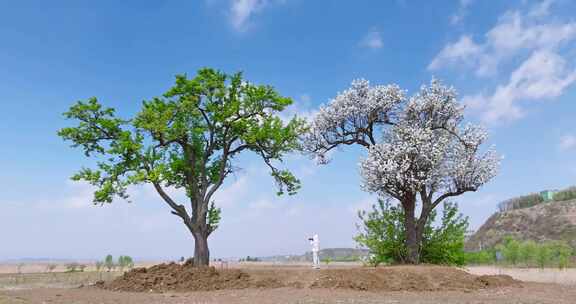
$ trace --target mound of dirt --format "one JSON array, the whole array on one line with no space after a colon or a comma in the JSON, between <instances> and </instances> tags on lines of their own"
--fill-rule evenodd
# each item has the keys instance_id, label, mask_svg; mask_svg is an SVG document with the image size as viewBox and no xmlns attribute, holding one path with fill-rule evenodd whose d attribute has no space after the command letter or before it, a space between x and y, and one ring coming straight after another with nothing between
<instances>
[{"instance_id":1,"label":"mound of dirt","mask_svg":"<svg viewBox=\"0 0 576 304\"><path fill-rule=\"evenodd\" d=\"M371 268L362 267L354 268L331 268L319 270L304 268L275 267L268 269L233 269L217 270L213 267L197 268L188 263L183 265L173 263L157 265L149 268L136 268L108 283L100 282L97 287L111 290L144 292L187 291L207 291L229 289L262 288L266 289L283 287L302 288L315 288L348 289L370 291L435 291L458 290L472 290L513 286L520 286L520 282L516 281L508 276L477 276L453 267L431 266L398 266Z\"/></svg>"},{"instance_id":2,"label":"mound of dirt","mask_svg":"<svg viewBox=\"0 0 576 304\"><path fill-rule=\"evenodd\" d=\"M181 265L174 263L156 265L149 268L136 268L108 283L100 283L96 286L106 289L112 290L141 292L190 291L207 291L227 289L262 288L269 288L282 287L281 283L273 279L263 280L254 280L246 273L237 269L224 270L218 271L213 267L194 268L190 263Z\"/></svg>"},{"instance_id":3,"label":"mound of dirt","mask_svg":"<svg viewBox=\"0 0 576 304\"><path fill-rule=\"evenodd\" d=\"M433 266L396 266L392 267L372 268L340 269L325 269L311 286L313 288L339 288L372 291L436 291L459 290L474 290L488 288L496 288L514 286L520 286L520 282L513 279L512 277L503 275L493 276L476 276L459 269L451 267Z\"/></svg>"}]
</instances>

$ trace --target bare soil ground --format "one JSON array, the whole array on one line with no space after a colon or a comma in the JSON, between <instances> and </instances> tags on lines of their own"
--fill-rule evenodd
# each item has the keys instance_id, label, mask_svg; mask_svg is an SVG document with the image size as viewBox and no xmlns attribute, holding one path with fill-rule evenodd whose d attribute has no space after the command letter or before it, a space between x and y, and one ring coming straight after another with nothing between
<instances>
[{"instance_id":1,"label":"bare soil ground","mask_svg":"<svg viewBox=\"0 0 576 304\"><path fill-rule=\"evenodd\" d=\"M106 289L94 286L87 286L80 288L20 288L0 289L0 304L9 303L116 303L187 303L200 304L233 303L356 303L360 304L383 303L569 303L576 303L576 289L567 285L517 282L506 276L477 276L455 268L431 266L401 266L372 268L331 266L319 271L300 266L231 267L230 269L206 270L202 274L177 264L160 266L146 271L148 275L144 276L141 269L117 278L110 278L106 285ZM142 286L142 282L147 282L153 291L138 292L116 291L111 289L131 290L133 285ZM189 282L177 288L169 284L185 277ZM208 285L194 283L195 277L212 280ZM164 276L171 272L176 275Z\"/></svg>"},{"instance_id":2,"label":"bare soil ground","mask_svg":"<svg viewBox=\"0 0 576 304\"><path fill-rule=\"evenodd\" d=\"M503 274L508 275L518 280L523 281L546 283L564 284L576 286L576 268L561 269L553 268L540 269L538 268L523 268L505 267L483 266L474 266L470 267L467 267L468 272L478 275L488 275Z\"/></svg>"},{"instance_id":3,"label":"bare soil ground","mask_svg":"<svg viewBox=\"0 0 576 304\"><path fill-rule=\"evenodd\" d=\"M520 282L507 275L474 275L453 267L433 266L412 266L336 268L317 270L306 268L285 268L279 267L243 269L225 269L217 270L213 267L199 268L194 268L190 262L182 265L175 263L157 265L149 268L136 268L109 282L99 282L98 286L102 288L117 291L161 292L172 291L202 291L256 288L264 289L285 287L345 289L368 291L421 291L472 290L516 286L521 286Z\"/></svg>"},{"instance_id":4,"label":"bare soil ground","mask_svg":"<svg viewBox=\"0 0 576 304\"><path fill-rule=\"evenodd\" d=\"M17 303L43 303L66 304L74 303L97 304L109 303L124 304L140 303L145 304L159 303L176 304L219 304L223 303L236 304L272 304L285 303L314 304L337 303L374 304L378 303L415 304L452 304L461 303L478 304L483 303L506 304L514 303L533 304L573 304L576 297L576 291L566 286L535 283L525 283L522 288L514 287L491 289L485 289L469 292L458 291L434 292L372 292L343 289L307 289L301 288L251 289L207 291L180 293L175 292L163 293L135 293L103 290L98 288L56 289L38 289L0 292L0 304Z\"/></svg>"}]
</instances>

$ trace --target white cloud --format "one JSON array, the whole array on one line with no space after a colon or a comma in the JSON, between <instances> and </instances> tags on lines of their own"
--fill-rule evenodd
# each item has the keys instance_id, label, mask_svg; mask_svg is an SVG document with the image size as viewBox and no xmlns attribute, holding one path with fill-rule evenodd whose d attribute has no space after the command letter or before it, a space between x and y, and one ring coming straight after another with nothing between
<instances>
[{"instance_id":1,"label":"white cloud","mask_svg":"<svg viewBox=\"0 0 576 304\"><path fill-rule=\"evenodd\" d=\"M485 34L485 42L481 44L474 42L469 35L463 35L455 42L447 44L431 62L428 68L432 70L463 64L474 68L476 76L493 76L503 61L521 55L527 51L544 49L555 50L576 40L576 23L572 22L565 23L539 22L516 11L505 13L500 19L497 25Z\"/></svg>"},{"instance_id":2,"label":"white cloud","mask_svg":"<svg viewBox=\"0 0 576 304\"><path fill-rule=\"evenodd\" d=\"M249 23L251 17L256 13L262 10L267 4L267 0L232 0L230 10L230 21L235 30L239 31L243 31L247 30Z\"/></svg>"},{"instance_id":3,"label":"white cloud","mask_svg":"<svg viewBox=\"0 0 576 304\"><path fill-rule=\"evenodd\" d=\"M363 48L364 47L372 49L379 49L383 47L383 43L382 36L380 32L376 30L371 30L370 32L365 35L360 44Z\"/></svg>"},{"instance_id":4,"label":"white cloud","mask_svg":"<svg viewBox=\"0 0 576 304\"><path fill-rule=\"evenodd\" d=\"M459 2L459 6L457 12L453 15L451 16L450 20L451 24L456 25L462 22L466 15L467 15L469 6L472 4L473 0L460 0Z\"/></svg>"},{"instance_id":5,"label":"white cloud","mask_svg":"<svg viewBox=\"0 0 576 304\"><path fill-rule=\"evenodd\" d=\"M569 150L575 148L576 148L576 136L572 134L566 134L562 136L561 135L559 146L561 150Z\"/></svg>"},{"instance_id":6,"label":"white cloud","mask_svg":"<svg viewBox=\"0 0 576 304\"><path fill-rule=\"evenodd\" d=\"M482 47L478 45L472 40L470 36L464 35L455 43L446 45L435 58L431 62L428 67L429 70L435 70L440 68L446 65L452 65L461 62L465 62L473 58L482 52Z\"/></svg>"},{"instance_id":7,"label":"white cloud","mask_svg":"<svg viewBox=\"0 0 576 304\"><path fill-rule=\"evenodd\" d=\"M554 0L544 0L539 3L532 8L529 13L529 16L534 17L540 17L548 15L550 10L551 5L556 1Z\"/></svg>"},{"instance_id":8,"label":"white cloud","mask_svg":"<svg viewBox=\"0 0 576 304\"><path fill-rule=\"evenodd\" d=\"M496 25L484 35L484 43L475 42L469 35L463 35L455 42L447 44L429 64L428 70L437 70L448 67L459 67L472 70L477 77L501 77L505 82L495 86L490 93L483 92L464 96L463 101L472 109L479 111L484 121L490 123L515 120L524 116L523 108L517 103L529 100L537 101L559 97L576 81L576 68L574 64L574 53L569 53L576 45L576 21L561 22L556 18L548 18L552 1L544 1L525 11L508 11L501 16ZM501 71L502 67L512 67L508 75Z\"/></svg>"},{"instance_id":9,"label":"white cloud","mask_svg":"<svg viewBox=\"0 0 576 304\"><path fill-rule=\"evenodd\" d=\"M283 111L279 113L279 117L286 123L290 121L294 116L308 120L312 118L316 113L317 109L312 107L311 102L311 96L308 94L302 94L299 98L295 99L294 102Z\"/></svg>"},{"instance_id":10,"label":"white cloud","mask_svg":"<svg viewBox=\"0 0 576 304\"><path fill-rule=\"evenodd\" d=\"M278 4L283 4L288 0L230 0L230 5L228 13L230 23L235 30L239 32L244 32L248 30L252 25L251 19L257 14L263 10L271 5Z\"/></svg>"},{"instance_id":11,"label":"white cloud","mask_svg":"<svg viewBox=\"0 0 576 304\"><path fill-rule=\"evenodd\" d=\"M491 96L484 97L480 95L473 96L467 100L473 100L477 104L482 104L483 112L482 117L485 122L493 124L499 122L509 121L517 119L523 116L522 110L517 103L518 101L552 99L559 96L572 84L576 81L576 71L569 67L565 59L556 53L551 51L544 50L542 51L536 51L515 70L514 70L511 75L507 84L498 86L495 91Z\"/></svg>"}]
</instances>

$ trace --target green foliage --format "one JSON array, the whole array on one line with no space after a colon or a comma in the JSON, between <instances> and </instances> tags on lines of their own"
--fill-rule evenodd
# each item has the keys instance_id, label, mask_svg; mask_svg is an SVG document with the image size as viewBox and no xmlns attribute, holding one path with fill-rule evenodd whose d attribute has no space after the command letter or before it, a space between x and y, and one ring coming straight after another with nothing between
<instances>
[{"instance_id":1,"label":"green foliage","mask_svg":"<svg viewBox=\"0 0 576 304\"><path fill-rule=\"evenodd\" d=\"M567 268L569 266L570 258L573 254L573 249L566 243L562 241L553 241L548 244L552 258L555 262L556 266L560 269Z\"/></svg>"},{"instance_id":2,"label":"green foliage","mask_svg":"<svg viewBox=\"0 0 576 304\"><path fill-rule=\"evenodd\" d=\"M333 261L331 257L327 257L323 259L323 262L327 265L328 265Z\"/></svg>"},{"instance_id":3,"label":"green foliage","mask_svg":"<svg viewBox=\"0 0 576 304\"><path fill-rule=\"evenodd\" d=\"M123 269L128 269L133 268L134 264L133 259L129 256L119 256L118 259L117 264L121 271L125 270Z\"/></svg>"},{"instance_id":4,"label":"green foliage","mask_svg":"<svg viewBox=\"0 0 576 304\"><path fill-rule=\"evenodd\" d=\"M466 260L466 264L478 265L487 264L494 264L496 263L496 259L495 250L491 249L486 249L481 251L473 252L466 252L465 255Z\"/></svg>"},{"instance_id":5,"label":"green foliage","mask_svg":"<svg viewBox=\"0 0 576 304\"><path fill-rule=\"evenodd\" d=\"M277 114L292 103L291 99L280 95L271 86L251 84L243 79L241 73L229 75L213 69L203 68L192 79L182 75L177 75L174 86L161 96L143 102L140 112L130 119L118 118L114 109L103 107L96 98L77 102L63 115L78 122L76 126L61 129L58 134L74 146L82 148L86 156L94 156L98 161L95 169L84 168L73 176L73 180L84 180L96 187L93 203L110 203L117 197L128 199L127 186L148 183L153 185L160 195L172 209L172 213L183 218L185 223L190 223L192 219L199 222L189 226L203 229L202 233L208 235L216 229L221 219L220 209L215 207L211 197L222 184L225 178L235 171L234 161L242 151L252 151L267 165L278 188L278 194L295 194L301 183L288 171L277 168L276 163L281 162L285 154L300 149L299 138L306 130L304 120L295 117L285 124ZM190 200L193 216L188 214L185 207L172 200L162 187L183 188Z\"/></svg>"},{"instance_id":6,"label":"green foliage","mask_svg":"<svg viewBox=\"0 0 576 304\"><path fill-rule=\"evenodd\" d=\"M552 248L546 244L540 244L538 247L536 254L536 261L539 268L543 269L548 264L549 264L552 257L552 253L550 249Z\"/></svg>"},{"instance_id":7,"label":"green foliage","mask_svg":"<svg viewBox=\"0 0 576 304\"><path fill-rule=\"evenodd\" d=\"M213 231L217 229L219 225L221 218L221 208L217 207L216 207L214 202L212 202L209 207L208 211L207 220L208 226L212 228Z\"/></svg>"},{"instance_id":8,"label":"green foliage","mask_svg":"<svg viewBox=\"0 0 576 304\"><path fill-rule=\"evenodd\" d=\"M574 186L573 186L558 192L556 194L555 192L553 199L556 201L562 201L576 199L576 187Z\"/></svg>"},{"instance_id":9,"label":"green foliage","mask_svg":"<svg viewBox=\"0 0 576 304\"><path fill-rule=\"evenodd\" d=\"M507 235L502 243L492 248L477 252L466 252L466 260L468 264L493 264L496 262L495 257L495 252L500 251L504 258L503 262L509 265L531 267L536 266L540 268L544 268L550 266L558 267L560 270L570 266L570 261L575 253L572 247L563 241L551 241L540 243L535 242L531 240L523 241L519 241Z\"/></svg>"},{"instance_id":10,"label":"green foliage","mask_svg":"<svg viewBox=\"0 0 576 304\"><path fill-rule=\"evenodd\" d=\"M246 258L243 258L238 261L242 262L260 262L260 259L256 257L247 256Z\"/></svg>"},{"instance_id":11,"label":"green foliage","mask_svg":"<svg viewBox=\"0 0 576 304\"><path fill-rule=\"evenodd\" d=\"M532 207L545 201L539 193L528 194L530 195L521 196L509 199L500 203L499 206L500 211L504 211L509 210L527 208ZM563 201L576 199L576 186L572 186L557 192L553 196L552 201Z\"/></svg>"},{"instance_id":12,"label":"green foliage","mask_svg":"<svg viewBox=\"0 0 576 304\"><path fill-rule=\"evenodd\" d=\"M520 242L515 239L511 237L506 237L504 240L504 244L496 248L500 251L501 251L505 260L513 265L516 265L520 259Z\"/></svg>"},{"instance_id":13,"label":"green foliage","mask_svg":"<svg viewBox=\"0 0 576 304\"><path fill-rule=\"evenodd\" d=\"M108 271L112 271L116 266L114 262L113 256L109 254L109 255L106 256L104 262L104 266L107 270Z\"/></svg>"},{"instance_id":14,"label":"green foliage","mask_svg":"<svg viewBox=\"0 0 576 304\"><path fill-rule=\"evenodd\" d=\"M358 215L362 223L359 227L360 233L355 237L355 241L360 245L369 249L371 254L365 263L375 266L381 263L404 263L407 258L407 250L405 242L404 212L401 207L393 205L386 201L380 200L373 206L371 211L360 211ZM421 247L421 263L460 265L465 264L464 243L464 234L468 226L468 218L464 217L458 213L457 204L446 202L444 206L441 224L435 228L433 224L436 218L436 212L432 210L424 229Z\"/></svg>"},{"instance_id":15,"label":"green foliage","mask_svg":"<svg viewBox=\"0 0 576 304\"><path fill-rule=\"evenodd\" d=\"M520 243L519 250L519 260L525 265L532 265L536 259L538 248L538 244L535 242L530 240Z\"/></svg>"},{"instance_id":16,"label":"green foliage","mask_svg":"<svg viewBox=\"0 0 576 304\"><path fill-rule=\"evenodd\" d=\"M361 246L369 249L371 254L366 262L370 265L376 266L381 263L401 262L405 260L407 253L407 249L405 245L405 230L403 222L404 213L401 207L395 205L391 205L389 201L378 200L378 203L373 205L371 211L359 211L358 216L362 223L357 227L360 231L358 235L353 239Z\"/></svg>"},{"instance_id":17,"label":"green foliage","mask_svg":"<svg viewBox=\"0 0 576 304\"><path fill-rule=\"evenodd\" d=\"M540 194L536 193L526 195L512 198L500 203L499 207L501 211L526 208L534 206L543 202L544 200Z\"/></svg>"},{"instance_id":18,"label":"green foliage","mask_svg":"<svg viewBox=\"0 0 576 304\"><path fill-rule=\"evenodd\" d=\"M432 224L436 216L436 211L432 211L424 232L421 253L421 260L426 263L436 264L457 265L465 265L464 244L465 233L468 228L468 218L459 213L457 204L449 202L444 203L441 225L433 228Z\"/></svg>"}]
</instances>

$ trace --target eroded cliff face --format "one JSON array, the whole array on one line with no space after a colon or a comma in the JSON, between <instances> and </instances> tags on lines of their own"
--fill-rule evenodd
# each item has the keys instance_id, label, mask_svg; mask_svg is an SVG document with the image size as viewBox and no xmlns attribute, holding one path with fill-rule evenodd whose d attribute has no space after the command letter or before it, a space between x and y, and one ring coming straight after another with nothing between
<instances>
[{"instance_id":1,"label":"eroded cliff face","mask_svg":"<svg viewBox=\"0 0 576 304\"><path fill-rule=\"evenodd\" d=\"M576 200L543 203L533 207L496 213L491 216L466 243L466 250L478 250L482 248L492 247L502 241L505 236L509 235L520 240L532 240L536 241L559 240L564 240L574 247L576 247Z\"/></svg>"}]
</instances>

